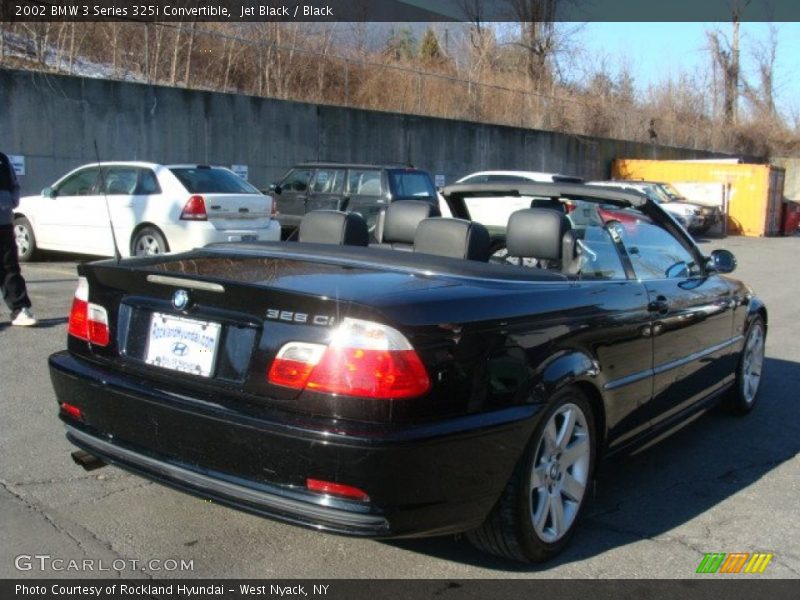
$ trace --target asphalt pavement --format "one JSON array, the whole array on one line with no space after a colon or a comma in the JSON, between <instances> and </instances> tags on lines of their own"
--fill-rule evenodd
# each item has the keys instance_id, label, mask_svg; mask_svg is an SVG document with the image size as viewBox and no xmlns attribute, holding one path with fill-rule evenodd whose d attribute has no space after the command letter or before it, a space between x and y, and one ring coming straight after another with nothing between
<instances>
[{"instance_id":1,"label":"asphalt pavement","mask_svg":"<svg viewBox=\"0 0 800 600\"><path fill-rule=\"evenodd\" d=\"M10 326L5 312L0 317L0 577L127 577L160 578L169 576L275 578L593 578L692 578L706 552L769 552L775 555L762 577L800 577L800 401L800 329L798 261L800 237L760 239L732 238L703 242L704 250L723 246L735 252L740 266L734 275L749 283L769 307L769 330L760 403L751 415L739 419L714 409L663 442L632 457L615 460L601 467L587 515L567 551L553 562L537 566L523 565L483 555L463 540L454 537L386 542L332 536L248 515L160 486L110 466L87 473L70 460L71 445L65 440L47 370L46 356L65 347L67 318L76 282L76 257L55 258L23 266L40 326L29 330ZM70 560L79 561L82 570L72 570ZM173 570L183 561L189 571Z\"/></svg>"}]
</instances>

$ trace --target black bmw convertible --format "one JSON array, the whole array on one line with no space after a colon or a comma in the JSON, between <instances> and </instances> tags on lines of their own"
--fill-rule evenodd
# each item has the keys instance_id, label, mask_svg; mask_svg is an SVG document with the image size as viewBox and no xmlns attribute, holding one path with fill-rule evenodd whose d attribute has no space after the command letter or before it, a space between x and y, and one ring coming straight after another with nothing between
<instances>
[{"instance_id":1,"label":"black bmw convertible","mask_svg":"<svg viewBox=\"0 0 800 600\"><path fill-rule=\"evenodd\" d=\"M720 401L737 414L749 413L756 402L763 361L768 312L746 285L725 275L736 268L734 256L720 249L705 257L679 224L643 195L584 184L454 185L442 191L454 218L439 218L434 204L411 200L391 203L371 234L359 214L320 210L304 216L296 242L218 244L184 253L82 264L69 321L68 349L50 356L50 371L68 439L81 449L72 455L84 465L111 463L150 479L240 509L329 532L382 538L464 533L480 549L515 560L543 561L557 554L569 540L587 502L597 462L605 456L638 447L674 429ZM470 208L490 200L509 215L506 227L488 227L470 219Z\"/></svg>"}]
</instances>

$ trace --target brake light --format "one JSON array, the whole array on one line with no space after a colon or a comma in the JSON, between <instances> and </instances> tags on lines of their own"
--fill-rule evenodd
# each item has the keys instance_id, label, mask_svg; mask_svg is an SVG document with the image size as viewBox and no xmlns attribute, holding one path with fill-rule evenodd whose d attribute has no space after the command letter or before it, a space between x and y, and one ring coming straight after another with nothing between
<instances>
[{"instance_id":1,"label":"brake light","mask_svg":"<svg viewBox=\"0 0 800 600\"><path fill-rule=\"evenodd\" d=\"M306 486L309 491L338 496L363 501L369 501L369 496L363 491L355 487L343 484L308 478L306 481Z\"/></svg>"},{"instance_id":2,"label":"brake light","mask_svg":"<svg viewBox=\"0 0 800 600\"><path fill-rule=\"evenodd\" d=\"M306 389L319 392L378 399L395 399L421 396L430 389L430 379L418 355L405 337L399 331L381 324L347 317L332 335L329 345L289 342L280 350L269 371L268 379L271 383L297 389Z\"/></svg>"},{"instance_id":3,"label":"brake light","mask_svg":"<svg viewBox=\"0 0 800 600\"><path fill-rule=\"evenodd\" d=\"M279 213L278 209L277 208L277 202L274 197L271 197L271 210L270 215L273 219L277 217Z\"/></svg>"},{"instance_id":4,"label":"brake light","mask_svg":"<svg viewBox=\"0 0 800 600\"><path fill-rule=\"evenodd\" d=\"M69 317L68 334L75 337L99 346L108 346L110 339L107 309L99 305L88 302L89 292L88 280L84 277L79 277L78 284L74 297Z\"/></svg>"},{"instance_id":5,"label":"brake light","mask_svg":"<svg viewBox=\"0 0 800 600\"><path fill-rule=\"evenodd\" d=\"M181 220L204 221L208 220L205 203L203 196L197 195L193 195L188 200L183 208L180 218Z\"/></svg>"}]
</instances>

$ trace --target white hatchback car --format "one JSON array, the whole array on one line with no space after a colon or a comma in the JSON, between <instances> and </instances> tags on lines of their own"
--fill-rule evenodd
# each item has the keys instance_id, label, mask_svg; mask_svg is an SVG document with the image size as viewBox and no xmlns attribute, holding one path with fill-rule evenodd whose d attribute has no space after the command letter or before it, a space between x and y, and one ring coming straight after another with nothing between
<instances>
[{"instance_id":1,"label":"white hatchback car","mask_svg":"<svg viewBox=\"0 0 800 600\"><path fill-rule=\"evenodd\" d=\"M228 169L222 167L199 165L164 165L141 162L109 162L86 165L73 170L37 196L24 197L15 211L15 231L20 260L27 261L35 257L37 250L51 250L113 257L114 251L110 222L113 226L120 254L125 257L187 250L216 242L247 241L275 241L280 239L280 226L275 218L273 200Z\"/></svg>"}]
</instances>

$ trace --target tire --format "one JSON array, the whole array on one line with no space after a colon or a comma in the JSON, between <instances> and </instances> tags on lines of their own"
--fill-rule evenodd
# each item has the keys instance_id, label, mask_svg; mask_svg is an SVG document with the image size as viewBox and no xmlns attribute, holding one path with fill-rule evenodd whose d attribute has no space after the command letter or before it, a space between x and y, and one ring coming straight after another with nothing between
<instances>
[{"instance_id":1,"label":"tire","mask_svg":"<svg viewBox=\"0 0 800 600\"><path fill-rule=\"evenodd\" d=\"M568 543L575 530L586 505L595 467L596 439L594 417L589 403L582 391L575 387L568 387L554 394L533 434L529 443L501 497L483 524L467 534L467 539L480 550L503 557L524 562L543 562L556 556ZM568 453L573 461L566 465L564 458ZM571 414L573 425L572 430L567 430ZM559 438L570 431L564 442Z\"/></svg>"},{"instance_id":2,"label":"tire","mask_svg":"<svg viewBox=\"0 0 800 600\"><path fill-rule=\"evenodd\" d=\"M28 219L24 217L17 217L14 222L14 230L18 251L18 260L21 262L29 262L35 259L38 253L34 231Z\"/></svg>"},{"instance_id":3,"label":"tire","mask_svg":"<svg viewBox=\"0 0 800 600\"><path fill-rule=\"evenodd\" d=\"M758 394L762 378L766 329L763 318L759 315L755 315L748 328L743 348L737 366L735 384L727 396L725 404L729 412L741 416L748 414L754 407L758 399Z\"/></svg>"},{"instance_id":4,"label":"tire","mask_svg":"<svg viewBox=\"0 0 800 600\"><path fill-rule=\"evenodd\" d=\"M162 254L168 252L169 248L166 240L164 236L157 228L150 226L146 226L136 232L131 243L131 256L146 256Z\"/></svg>"}]
</instances>

